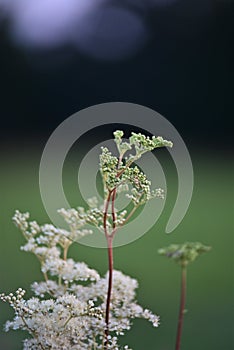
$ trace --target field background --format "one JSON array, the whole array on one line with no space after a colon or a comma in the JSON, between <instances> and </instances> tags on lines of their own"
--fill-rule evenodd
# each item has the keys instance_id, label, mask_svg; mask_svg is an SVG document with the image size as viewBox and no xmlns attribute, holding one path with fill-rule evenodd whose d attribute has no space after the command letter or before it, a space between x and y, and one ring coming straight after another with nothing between
<instances>
[{"instance_id":1,"label":"field background","mask_svg":"<svg viewBox=\"0 0 234 350\"><path fill-rule=\"evenodd\" d=\"M233 193L231 187L233 172L227 159L221 155L191 153L195 175L195 185L192 201L188 212L183 221L172 234L168 235L164 233L165 226L169 213L166 205L165 212L153 229L132 244L115 249L115 268L120 269L139 280L138 300L161 316L161 327L154 330L147 322L136 320L132 329L123 340L136 350L148 349L169 350L173 348L175 336L178 307L180 278L179 269L175 264L163 257L158 256L156 249L174 242L199 241L212 246L212 251L202 256L188 268L188 291L187 304L188 312L185 317L183 344L183 349L231 349L233 344L233 222L232 216L233 206ZM25 211L30 210L32 218L44 223L48 220L41 202L38 183L38 169L41 151L40 147L34 148L33 140L29 143L21 141L15 149L9 150L8 155L1 154L4 166L1 175L2 192L1 199L1 242L0 263L1 289L7 292L15 289L20 286L28 290L30 295L29 285L35 280L41 280L38 262L34 256L20 251L20 245L25 241L12 223L11 218L16 208ZM90 266L94 267L102 273L106 272L107 258L105 250L86 247L75 243L71 250L71 255L78 260L87 262ZM13 332L6 334L2 331L2 324L13 315L8 305L1 304L0 322L1 326L0 340L1 348L5 350L16 350L20 348L19 341L25 336L20 332ZM77 191L70 186L67 190L74 195L69 200L79 203ZM67 170L65 183L73 183L72 179L74 175Z\"/></svg>"}]
</instances>

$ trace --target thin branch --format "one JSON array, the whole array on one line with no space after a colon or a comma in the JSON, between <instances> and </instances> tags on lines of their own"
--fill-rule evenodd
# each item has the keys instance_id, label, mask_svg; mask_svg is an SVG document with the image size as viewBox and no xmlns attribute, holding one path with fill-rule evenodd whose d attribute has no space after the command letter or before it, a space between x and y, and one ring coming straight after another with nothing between
<instances>
[{"instance_id":1,"label":"thin branch","mask_svg":"<svg viewBox=\"0 0 234 350\"><path fill-rule=\"evenodd\" d=\"M117 192L117 188L114 188L113 190L109 192L105 205L103 221L104 225L104 229L108 247L108 267L109 271L108 284L107 298L106 303L105 324L106 324L105 333L104 349L108 349L108 342L109 328L110 306L112 289L113 269L113 240L117 229L116 222L115 201ZM107 229L107 216L109 204L111 199L112 219L112 230L111 234L108 234ZM120 155L118 162L118 167L119 167L122 160L122 156Z\"/></svg>"},{"instance_id":2,"label":"thin branch","mask_svg":"<svg viewBox=\"0 0 234 350\"><path fill-rule=\"evenodd\" d=\"M105 336L104 349L108 349L108 345L109 325L110 307L111 295L112 289L113 269L113 247L112 245L113 241L113 237L109 237L107 241L108 245L108 257L109 267L109 271L108 288L106 305L105 322L106 326L105 331Z\"/></svg>"},{"instance_id":3,"label":"thin branch","mask_svg":"<svg viewBox=\"0 0 234 350\"><path fill-rule=\"evenodd\" d=\"M181 290L180 305L178 321L177 336L176 341L176 345L175 350L180 350L181 338L182 336L183 322L185 310L186 296L186 267L184 266L182 266L181 281Z\"/></svg>"},{"instance_id":4,"label":"thin branch","mask_svg":"<svg viewBox=\"0 0 234 350\"><path fill-rule=\"evenodd\" d=\"M38 338L38 336L37 332L30 327L28 325L24 317L25 316L20 315L22 316L20 316L26 328L28 329L29 333L33 335L37 338ZM41 346L42 350L46 350L45 349L41 343L40 341L39 344Z\"/></svg>"},{"instance_id":5,"label":"thin branch","mask_svg":"<svg viewBox=\"0 0 234 350\"><path fill-rule=\"evenodd\" d=\"M109 279L107 297L106 305L105 322L105 329L104 333L105 337L104 344L104 349L108 349L108 345L109 325L109 321L110 301L111 289L112 279L113 259L112 252L111 248L112 244L110 245L112 238L110 237L109 236L107 228L107 218L108 210L112 193L113 192L109 191L104 207L103 220L103 225L108 247L108 253L109 273Z\"/></svg>"},{"instance_id":6,"label":"thin branch","mask_svg":"<svg viewBox=\"0 0 234 350\"><path fill-rule=\"evenodd\" d=\"M64 329L66 327L68 323L73 317L71 314L65 322L63 326Z\"/></svg>"},{"instance_id":7,"label":"thin branch","mask_svg":"<svg viewBox=\"0 0 234 350\"><path fill-rule=\"evenodd\" d=\"M46 282L48 282L49 279L48 278L47 272L43 272L43 275Z\"/></svg>"},{"instance_id":8,"label":"thin branch","mask_svg":"<svg viewBox=\"0 0 234 350\"><path fill-rule=\"evenodd\" d=\"M112 198L112 220L113 230L115 230L116 226L116 216L115 209L114 204L115 206L115 202L117 190L116 187L113 191Z\"/></svg>"},{"instance_id":9,"label":"thin branch","mask_svg":"<svg viewBox=\"0 0 234 350\"><path fill-rule=\"evenodd\" d=\"M103 225L106 238L108 238L107 222L108 209L109 207L112 191L109 191L107 198L105 202L104 210L103 215Z\"/></svg>"},{"instance_id":10,"label":"thin branch","mask_svg":"<svg viewBox=\"0 0 234 350\"><path fill-rule=\"evenodd\" d=\"M66 261L67 259L67 257L69 245L66 245L63 250L63 260Z\"/></svg>"},{"instance_id":11,"label":"thin branch","mask_svg":"<svg viewBox=\"0 0 234 350\"><path fill-rule=\"evenodd\" d=\"M139 206L138 204L136 207L135 205L124 221L120 226L123 226L125 223L126 225L126 223L132 216L136 210Z\"/></svg>"}]
</instances>

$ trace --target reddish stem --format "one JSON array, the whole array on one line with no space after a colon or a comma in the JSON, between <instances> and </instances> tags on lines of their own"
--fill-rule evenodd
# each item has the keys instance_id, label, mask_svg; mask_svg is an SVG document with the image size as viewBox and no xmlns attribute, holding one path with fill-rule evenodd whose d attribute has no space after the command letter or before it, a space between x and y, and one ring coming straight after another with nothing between
<instances>
[{"instance_id":1,"label":"reddish stem","mask_svg":"<svg viewBox=\"0 0 234 350\"><path fill-rule=\"evenodd\" d=\"M115 206L116 192L117 192L116 187L113 191L112 200L112 218L113 226L113 230L115 230L116 226L116 216L115 209L114 204ZM112 233L113 235L113 232Z\"/></svg>"},{"instance_id":2,"label":"reddish stem","mask_svg":"<svg viewBox=\"0 0 234 350\"><path fill-rule=\"evenodd\" d=\"M105 321L106 325L105 334L105 342L104 345L106 350L107 348L108 343L109 327L109 323L110 309L111 295L112 289L113 269L113 237L109 237L107 240L108 246L108 255L109 269L109 273L108 288L106 306Z\"/></svg>"},{"instance_id":3,"label":"reddish stem","mask_svg":"<svg viewBox=\"0 0 234 350\"><path fill-rule=\"evenodd\" d=\"M106 238L106 239L108 238L107 223L107 219L108 209L109 205L112 192L110 191L109 190L108 196L106 200L104 208L103 223L104 230Z\"/></svg>"},{"instance_id":4,"label":"reddish stem","mask_svg":"<svg viewBox=\"0 0 234 350\"><path fill-rule=\"evenodd\" d=\"M110 306L111 300L112 285L113 275L113 240L117 229L116 224L115 202L117 191L116 187L113 190L109 191L104 210L103 222L106 240L107 240L108 252L108 265L109 269L108 288L106 304L105 323L106 325L105 330L105 334L104 349L108 348L109 339L108 341L109 329ZM107 220L108 210L110 203L111 200L112 218L112 231L109 235L107 228ZM118 163L118 168L120 164L122 159L122 155L121 157L120 155ZM121 174L117 174L117 177L121 176Z\"/></svg>"},{"instance_id":5,"label":"reddish stem","mask_svg":"<svg viewBox=\"0 0 234 350\"><path fill-rule=\"evenodd\" d=\"M175 350L180 350L181 339L182 335L183 322L185 310L186 294L186 267L182 267L181 282L181 292L180 305L178 321L177 336L176 341L176 345Z\"/></svg>"},{"instance_id":6,"label":"reddish stem","mask_svg":"<svg viewBox=\"0 0 234 350\"><path fill-rule=\"evenodd\" d=\"M109 274L108 288L106 305L105 322L105 333L104 331L105 336L104 345L104 349L107 349L108 347L109 324L110 304L111 292L112 288L112 284L113 264L113 257L112 244L113 236L108 234L107 224L107 220L108 210L112 193L112 191L109 191L104 208L103 223L105 235L107 241L108 251Z\"/></svg>"}]
</instances>

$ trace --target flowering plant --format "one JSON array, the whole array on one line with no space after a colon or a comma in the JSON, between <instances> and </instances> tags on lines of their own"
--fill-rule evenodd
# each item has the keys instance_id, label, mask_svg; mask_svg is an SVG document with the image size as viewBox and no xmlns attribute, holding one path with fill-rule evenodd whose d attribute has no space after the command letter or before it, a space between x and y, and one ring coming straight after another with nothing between
<instances>
[{"instance_id":1,"label":"flowering plant","mask_svg":"<svg viewBox=\"0 0 234 350\"><path fill-rule=\"evenodd\" d=\"M40 225L34 221L29 221L29 213L21 213L17 210L12 220L22 232L26 240L22 250L35 254L41 264L41 271L44 277L44 282L34 282L31 287L35 295L28 300L24 299L25 291L20 288L14 293L0 295L2 300L10 303L15 312L15 320L6 322L5 329L24 329L32 336L24 341L24 349L72 349L76 350L93 349L122 349L117 340L125 331L130 329L132 318L143 318L149 320L155 328L159 326L159 317L136 303L135 291L138 286L138 281L113 269L113 241L117 231L130 219L138 207L145 204L149 200L156 197L163 198L163 189L150 190L150 181L134 162L147 152L159 147L167 146L171 147L172 143L160 137L149 138L139 133L132 133L127 143L122 141L123 131L114 131L114 138L119 154L117 158L107 148L103 146L100 158L100 171L103 182L104 203L98 204L97 198L88 199L88 208L79 207L75 209L62 209L58 211L68 225L68 230L58 228L50 224ZM92 234L92 230L85 228L86 223L99 228L106 238L108 252L109 266L107 274L102 278L96 270L90 268L83 262L76 262L68 256L69 247L85 235ZM125 192L131 203L125 210L119 211L115 208L115 200L118 192ZM129 349L127 345L123 349Z\"/></svg>"},{"instance_id":2,"label":"flowering plant","mask_svg":"<svg viewBox=\"0 0 234 350\"><path fill-rule=\"evenodd\" d=\"M21 288L8 295L0 294L0 299L10 304L15 313L14 320L5 322L5 331L19 329L26 330L31 336L23 341L24 350L85 350L130 349L128 345L122 346L119 341L120 336L130 329L134 318L142 318L148 320L155 327L159 327L159 316L139 305L136 300L137 280L125 275L120 271L114 270L113 257L113 242L118 230L130 220L137 209L155 197L164 198L164 192L160 188L152 190L150 181L135 163L144 153L163 146L172 147L172 142L165 140L161 137L147 137L139 133L132 133L128 141L123 141L123 132L118 130L113 133L118 152L118 156L113 155L106 146L102 148L100 158L100 172L103 184L103 203L99 203L96 197L88 199L88 208L80 207L73 209L63 209L57 210L67 224L67 229L58 228L51 224L40 225L35 221L30 221L29 213L21 213L17 210L13 218L14 222L24 235L27 243L20 249L34 254L40 262L44 281L34 282L31 286L34 296L28 299L24 298L26 292ZM90 268L83 262L78 262L69 257L69 249L71 245L87 235L93 234L92 227L97 227L106 238L108 254L108 272L102 278L96 270ZM178 263L182 267L181 288L181 296L176 343L176 350L180 350L183 320L185 309L186 285L186 275L187 265L196 259L198 255L211 249L198 242L191 243L175 244L159 250L160 254L168 257ZM124 210L117 210L116 205L116 199L119 192L125 192L130 202Z\"/></svg>"},{"instance_id":3,"label":"flowering plant","mask_svg":"<svg viewBox=\"0 0 234 350\"><path fill-rule=\"evenodd\" d=\"M206 252L210 251L211 247L203 244L199 242L186 242L182 244L173 244L167 247L162 248L158 250L159 254L167 257L177 263L181 268L181 284L180 303L178 319L177 330L176 342L175 346L175 350L180 350L181 344L182 332L184 315L186 311L185 307L186 299L187 275L187 266L192 262L197 259L198 256Z\"/></svg>"}]
</instances>

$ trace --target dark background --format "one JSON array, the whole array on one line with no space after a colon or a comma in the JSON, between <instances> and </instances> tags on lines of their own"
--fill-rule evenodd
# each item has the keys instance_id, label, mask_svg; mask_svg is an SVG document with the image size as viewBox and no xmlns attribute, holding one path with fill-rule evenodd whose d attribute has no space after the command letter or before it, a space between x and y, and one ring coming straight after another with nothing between
<instances>
[{"instance_id":1,"label":"dark background","mask_svg":"<svg viewBox=\"0 0 234 350\"><path fill-rule=\"evenodd\" d=\"M197 350L233 349L233 291L233 162L231 155L233 140L232 124L233 40L233 18L234 2L227 0L179 0L167 6L145 6L154 0L106 1L106 6L122 7L143 16L148 32L147 40L135 53L122 57L102 58L86 54L69 44L46 48L26 45L12 37L10 16L1 14L1 4L0 0L0 73L1 89L0 112L1 124L0 133L0 292L10 292L22 286L30 297L30 283L42 280L38 263L34 257L20 251L23 239L11 220L14 210L29 211L33 220L44 223L49 221L41 200L38 181L38 173L41 155L48 138L57 126L72 114L84 108L100 103L118 101L137 103L154 109L170 121L182 136L190 152L194 169L194 191L189 209L183 221L170 236L165 234L165 228L173 201L166 202L166 209L156 226L140 239L131 244L115 249L115 267L139 280L138 300L142 304L160 315L162 324L156 331L145 322L136 321L132 330L123 341L135 350L170 350L174 348L179 295L179 269L157 253L158 248L176 242L199 241L212 246L212 251L199 259L189 270L187 307L189 311L186 315L182 349ZM86 262L101 273L105 273L107 264L105 251L75 244L71 253L74 258ZM21 340L27 336L21 332L4 333L2 329L5 321L13 316L8 305L0 304L0 347L5 350L22 349ZM69 198L74 205L79 205L75 180L77 173L76 165L71 158L67 163L65 183ZM166 172L171 192L176 195L176 181L168 166ZM113 50L112 44L104 49Z\"/></svg>"},{"instance_id":2,"label":"dark background","mask_svg":"<svg viewBox=\"0 0 234 350\"><path fill-rule=\"evenodd\" d=\"M68 45L49 50L21 47L10 40L8 30L10 25L6 18L1 25L1 41L0 54L1 98L0 111L3 136L8 137L53 131L57 125L73 113L88 106L104 102L119 101L138 103L156 110L174 124L188 143L196 147L199 141L200 147L215 147L231 146L231 142L232 98L232 68L233 10L234 6L232 1L202 1L186 0L167 6L154 8L144 13L145 22L149 31L149 39L137 53L129 57L112 61L96 59L76 51ZM133 11L143 11L137 5L138 1L130 1ZM123 6L127 1L121 1Z\"/></svg>"}]
</instances>

